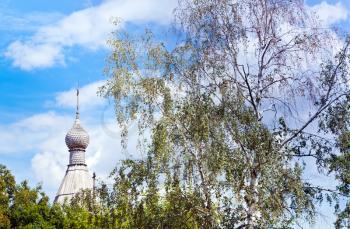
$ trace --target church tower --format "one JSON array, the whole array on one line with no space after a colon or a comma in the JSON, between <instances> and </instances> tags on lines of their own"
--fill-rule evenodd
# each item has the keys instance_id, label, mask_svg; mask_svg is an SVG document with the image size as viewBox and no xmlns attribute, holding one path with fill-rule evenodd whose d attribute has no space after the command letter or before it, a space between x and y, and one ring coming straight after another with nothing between
<instances>
[{"instance_id":1,"label":"church tower","mask_svg":"<svg viewBox=\"0 0 350 229\"><path fill-rule=\"evenodd\" d=\"M80 123L79 110L79 90L77 90L77 97L76 118L74 124L65 137L65 141L70 153L69 162L65 175L56 195L54 202L57 203L63 203L66 198L69 200L78 192L84 189L93 189L93 180L89 173L88 168L85 161L85 152L87 147L89 143L89 136L87 132L83 129Z\"/></svg>"}]
</instances>

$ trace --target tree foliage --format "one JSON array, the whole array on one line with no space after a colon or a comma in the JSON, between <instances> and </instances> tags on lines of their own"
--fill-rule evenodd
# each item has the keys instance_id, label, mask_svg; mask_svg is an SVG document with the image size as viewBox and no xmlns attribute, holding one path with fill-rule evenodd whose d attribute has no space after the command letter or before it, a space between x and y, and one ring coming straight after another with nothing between
<instances>
[{"instance_id":1,"label":"tree foliage","mask_svg":"<svg viewBox=\"0 0 350 229\"><path fill-rule=\"evenodd\" d=\"M59 227L59 218L56 217L55 213L57 209L55 207L51 207L48 202L49 200L47 196L41 191L41 187L31 188L29 187L27 182L25 181L19 184L16 184L14 176L10 172L4 165L0 165L0 197L1 201L0 214L0 228L55 228Z\"/></svg>"}]
</instances>

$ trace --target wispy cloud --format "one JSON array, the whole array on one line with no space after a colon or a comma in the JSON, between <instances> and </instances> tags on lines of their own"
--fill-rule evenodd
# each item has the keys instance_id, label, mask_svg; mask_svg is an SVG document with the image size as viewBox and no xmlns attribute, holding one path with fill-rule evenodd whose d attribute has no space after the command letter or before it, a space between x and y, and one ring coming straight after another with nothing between
<instances>
[{"instance_id":1,"label":"wispy cloud","mask_svg":"<svg viewBox=\"0 0 350 229\"><path fill-rule=\"evenodd\" d=\"M37 68L45 68L65 63L64 50L69 47L78 46L94 50L106 47L106 40L115 27L111 22L111 17L116 17L120 18L125 22L143 23L148 22L155 22L165 24L169 22L171 18L171 14L176 4L176 0L109 0L103 2L101 5L87 8L86 9L74 12L51 25L42 26L30 37L24 40L17 40L10 44L4 55L12 61L13 66L18 67L24 70L29 70Z\"/></svg>"},{"instance_id":2,"label":"wispy cloud","mask_svg":"<svg viewBox=\"0 0 350 229\"><path fill-rule=\"evenodd\" d=\"M0 5L0 31L9 32L13 32L17 31L22 32L34 32L44 25L47 25L57 21L64 17L64 15L60 13L56 12L35 12L25 13L16 11L10 9L5 6Z\"/></svg>"}]
</instances>

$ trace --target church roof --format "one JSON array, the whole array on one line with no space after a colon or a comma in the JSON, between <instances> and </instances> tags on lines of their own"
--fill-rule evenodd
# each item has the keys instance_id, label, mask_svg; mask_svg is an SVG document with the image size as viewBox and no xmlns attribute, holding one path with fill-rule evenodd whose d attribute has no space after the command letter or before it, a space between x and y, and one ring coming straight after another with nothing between
<instances>
[{"instance_id":1,"label":"church roof","mask_svg":"<svg viewBox=\"0 0 350 229\"><path fill-rule=\"evenodd\" d=\"M80 191L87 189L93 189L93 180L91 175L90 174L86 165L72 165L67 168L67 169L66 173L56 195L54 202L57 203L63 203L65 199L70 200L74 195Z\"/></svg>"}]
</instances>

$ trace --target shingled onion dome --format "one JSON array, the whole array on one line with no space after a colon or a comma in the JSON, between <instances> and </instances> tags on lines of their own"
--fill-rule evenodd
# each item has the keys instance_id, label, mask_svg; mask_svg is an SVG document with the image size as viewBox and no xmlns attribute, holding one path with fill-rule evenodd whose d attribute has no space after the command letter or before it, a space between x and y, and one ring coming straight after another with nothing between
<instances>
[{"instance_id":1,"label":"shingled onion dome","mask_svg":"<svg viewBox=\"0 0 350 229\"><path fill-rule=\"evenodd\" d=\"M72 127L67 134L65 138L65 140L66 144L70 151L76 151L81 150L85 151L89 143L89 136L88 134L83 128L80 124L79 113L79 99L78 94L79 96L79 91L77 91L77 105L76 118L74 123Z\"/></svg>"}]
</instances>

